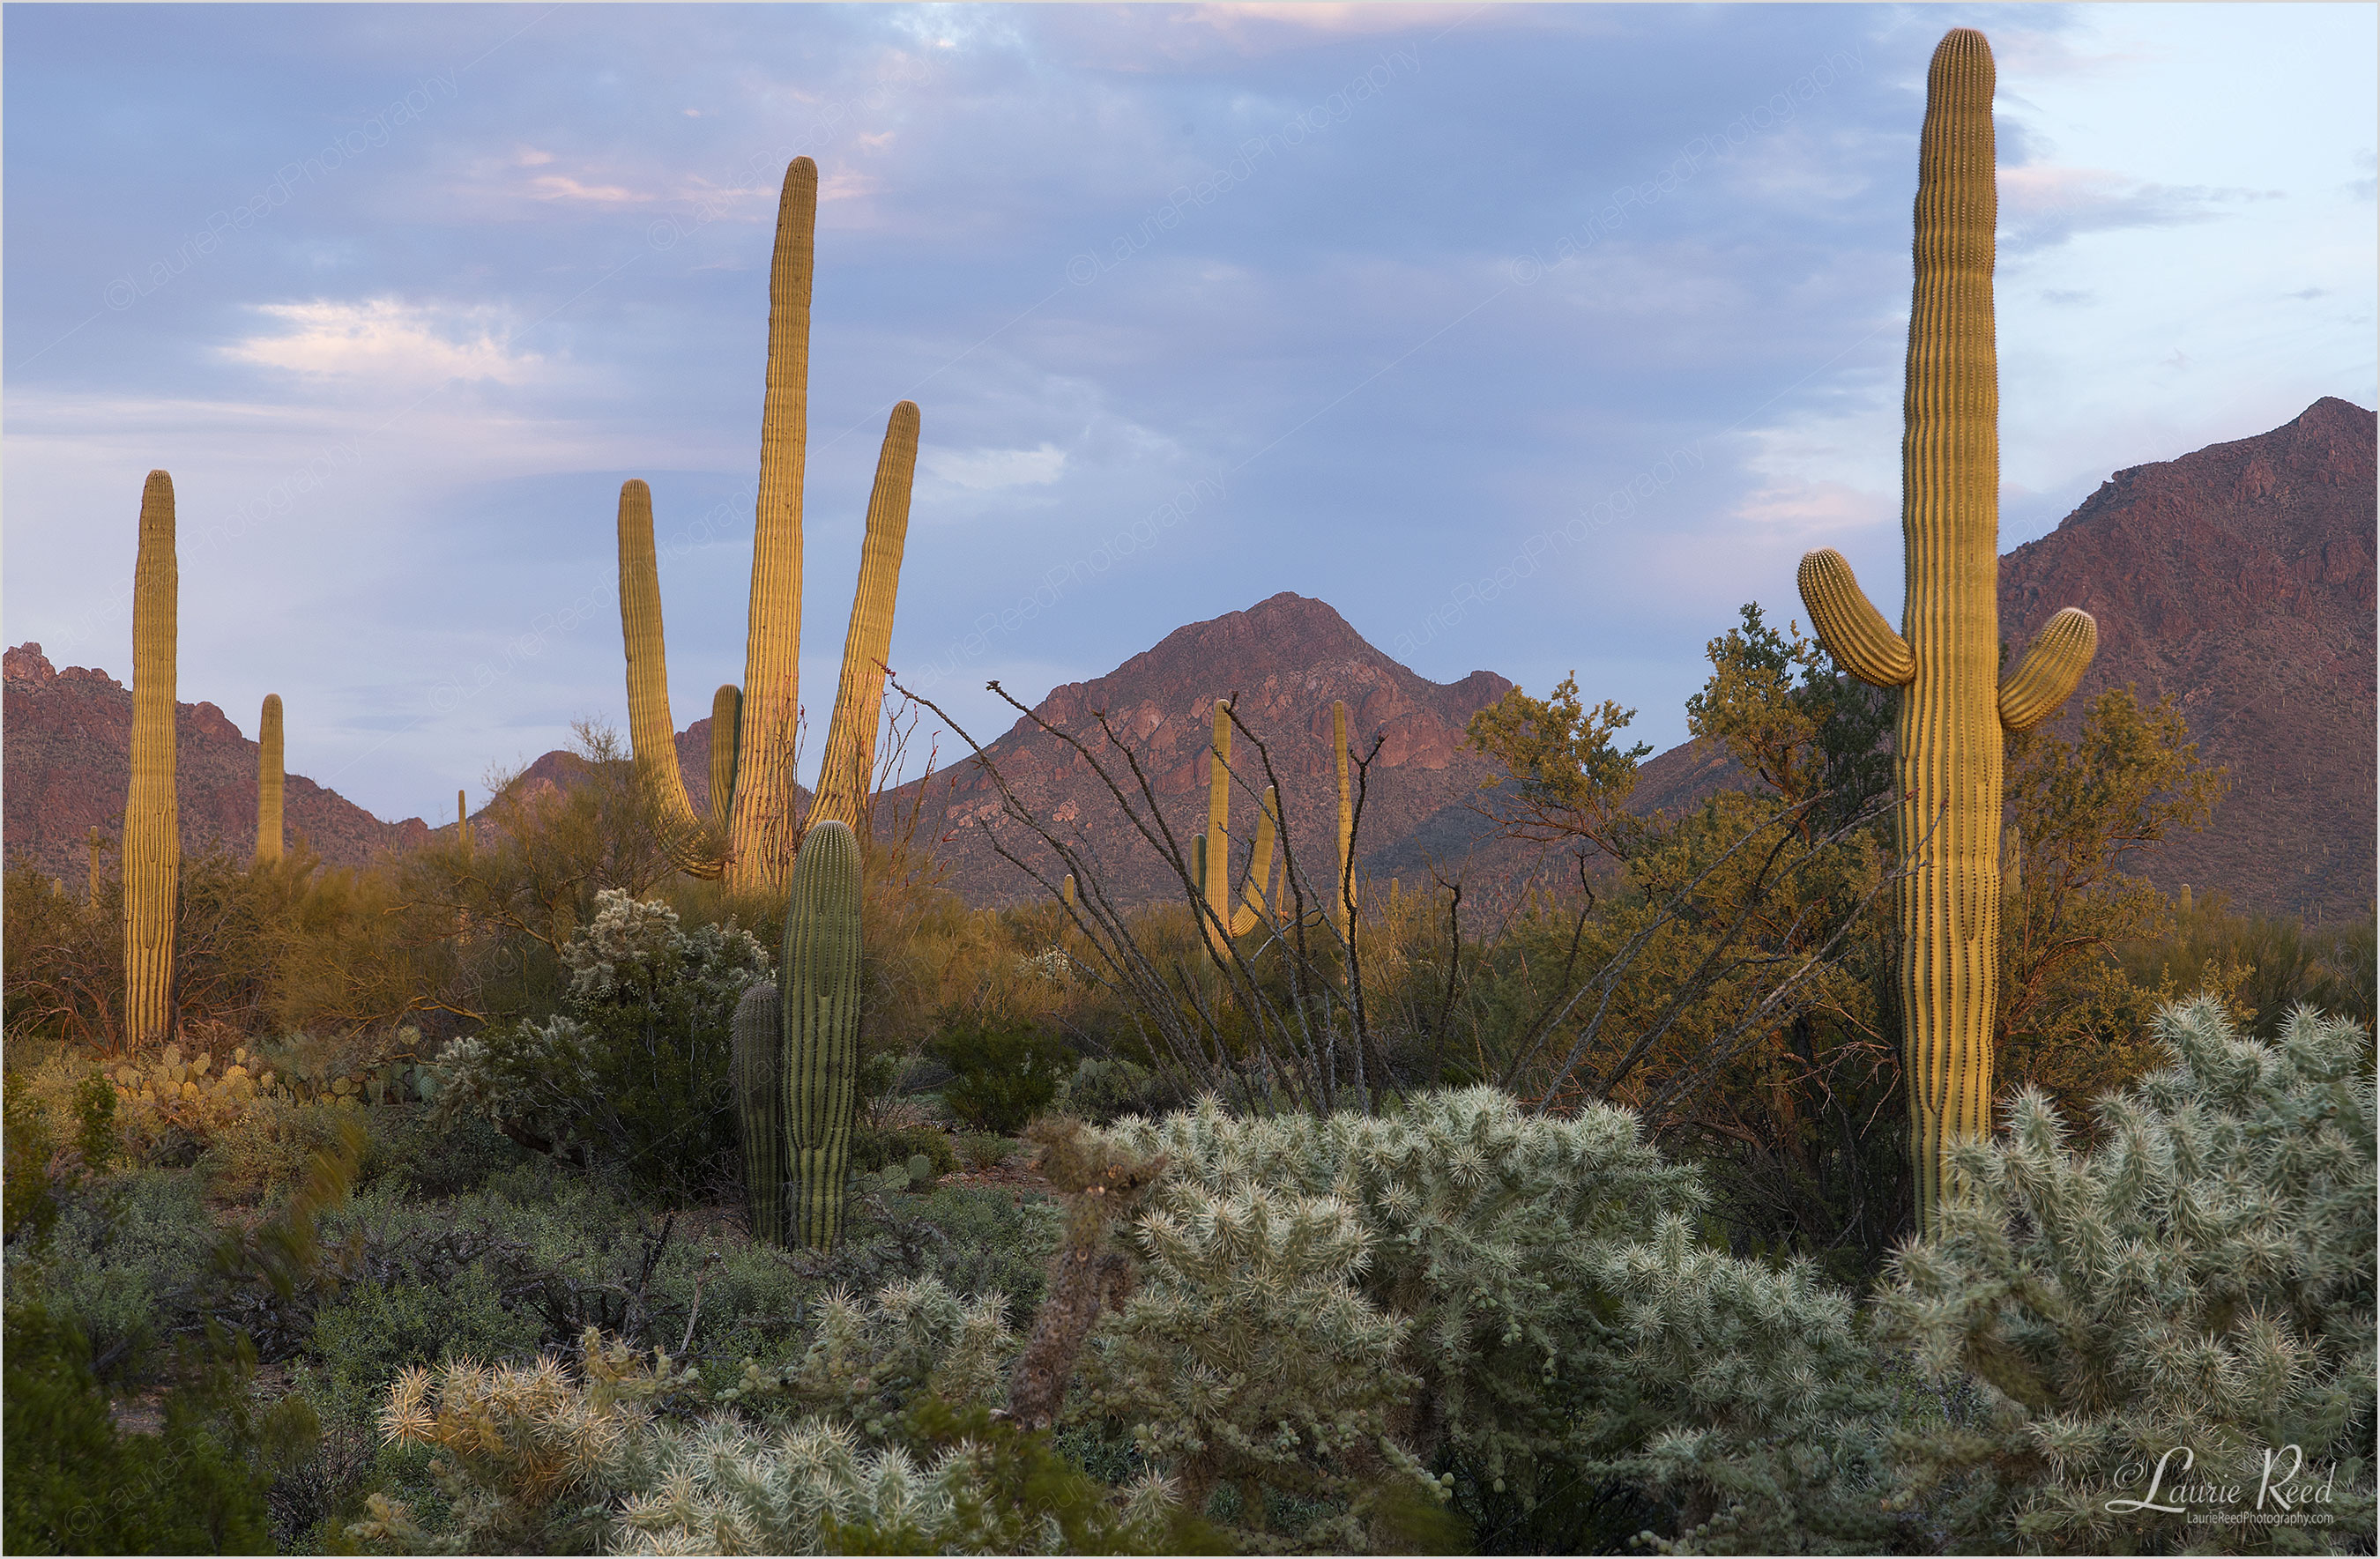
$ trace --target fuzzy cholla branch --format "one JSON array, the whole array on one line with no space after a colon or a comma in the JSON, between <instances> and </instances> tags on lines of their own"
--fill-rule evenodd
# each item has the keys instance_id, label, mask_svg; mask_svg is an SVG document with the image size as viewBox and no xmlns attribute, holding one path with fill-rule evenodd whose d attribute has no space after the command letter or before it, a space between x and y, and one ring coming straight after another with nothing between
<instances>
[{"instance_id":1,"label":"fuzzy cholla branch","mask_svg":"<svg viewBox=\"0 0 2380 1559\"><path fill-rule=\"evenodd\" d=\"M1212 1100L1160 1122L1128 1118L1108 1134L1127 1150L1168 1154L1176 1176L1225 1199L1257 1185L1292 1197L1331 1197L1348 1206L1367 1238L1366 1263L1348 1281L1380 1312L1404 1322L1396 1367L1417 1383L1391 1417L1398 1441L1425 1463L1447 1451L1500 1493L1509 1482L1522 1498L1594 1447L1624 1433L1633 1409L1593 1258L1599 1244L1645 1238L1663 1213L1698 1213L1705 1196L1690 1169L1665 1164L1629 1112L1597 1105L1571 1117L1534 1117L1500 1090L1480 1088L1415 1095L1396 1116L1235 1118Z\"/></svg>"},{"instance_id":2,"label":"fuzzy cholla branch","mask_svg":"<svg viewBox=\"0 0 2380 1559\"><path fill-rule=\"evenodd\" d=\"M1904 1503L1937 1505L1953 1495L1973 1502L1985 1545L2082 1553L2169 1542L2266 1549L2370 1543L2374 1528L2375 1120L2369 1041L2357 1026L2299 1010L2271 1045L2241 1038L2214 1000L2167 1009L2155 1026L2172 1064L2097 1105L2099 1147L2078 1154L2055 1107L2030 1091L2012 1102L2004 1137L1964 1148L1952 1164L1965 1194L1947 1201L1939 1238L1901 1251L1882 1300L1888 1329L1935 1380L1972 1375L1978 1410L1953 1432L1903 1435ZM2166 1457L2165 1487L2237 1484L2274 1516L2276 1476L2291 1524L2209 1524L2126 1503Z\"/></svg>"},{"instance_id":3,"label":"fuzzy cholla branch","mask_svg":"<svg viewBox=\"0 0 2380 1559\"><path fill-rule=\"evenodd\" d=\"M1288 1196L1249 1184L1222 1194L1179 1180L1160 1188L1156 1204L1135 1231L1150 1267L1141 1287L1092 1340L1078 1413L1128 1423L1142 1452L1171 1470L1194 1513L1221 1482L1239 1486L1241 1541L1257 1550L1276 1546L1266 1530L1266 1490L1330 1505L1335 1512L1296 1534L1301 1546L1359 1552L1378 1546L1371 1528L1376 1507L1393 1490L1423 1502L1441 1496L1439 1486L1390 1434L1390 1413L1418 1384L1397 1365L1399 1346L1411 1323L1381 1313L1349 1284L1367 1264L1369 1239L1352 1207L1332 1198Z\"/></svg>"}]
</instances>

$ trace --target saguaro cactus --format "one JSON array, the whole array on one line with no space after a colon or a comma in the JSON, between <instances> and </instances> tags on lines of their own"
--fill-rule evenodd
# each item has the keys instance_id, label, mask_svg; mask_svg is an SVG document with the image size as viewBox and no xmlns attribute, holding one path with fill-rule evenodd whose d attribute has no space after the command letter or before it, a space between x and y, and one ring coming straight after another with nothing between
<instances>
[{"instance_id":1,"label":"saguaro cactus","mask_svg":"<svg viewBox=\"0 0 2380 1559\"><path fill-rule=\"evenodd\" d=\"M473 833L468 817L466 789L458 788L457 800L458 839L466 858L471 853L473 845Z\"/></svg>"},{"instance_id":2,"label":"saguaro cactus","mask_svg":"<svg viewBox=\"0 0 2380 1559\"><path fill-rule=\"evenodd\" d=\"M1905 379L1903 464L1905 589L1903 631L1896 634L1861 591L1844 557L1829 549L1807 553L1799 569L1800 590L1823 643L1857 677L1901 692L1898 733L1900 838L1912 867L1897 888L1903 947L1900 970L1920 1226L1934 1227L1949 1142L1988 1131L1998 953L2003 732L2026 730L2048 717L2073 691L2095 647L2095 620L2073 608L2058 612L2005 683L1999 681L1997 578L1998 398L1993 289L1995 205L1992 56L1983 33L1956 28L1939 42L1929 69L1914 219L1914 287Z\"/></svg>"},{"instance_id":3,"label":"saguaro cactus","mask_svg":"<svg viewBox=\"0 0 2380 1559\"><path fill-rule=\"evenodd\" d=\"M818 175L812 160L799 156L789 164L783 184L770 282L770 320L739 754L727 840L726 885L733 893L783 890L793 835L795 748L799 714L798 668L803 574L802 503L806 452L807 387Z\"/></svg>"},{"instance_id":4,"label":"saguaro cactus","mask_svg":"<svg viewBox=\"0 0 2380 1559\"><path fill-rule=\"evenodd\" d=\"M710 815L716 828L723 830L730 814L735 785L741 707L741 691L733 683L720 685L714 694L710 743Z\"/></svg>"},{"instance_id":5,"label":"saguaro cactus","mask_svg":"<svg viewBox=\"0 0 2380 1559\"><path fill-rule=\"evenodd\" d=\"M754 1239L775 1244L786 1243L787 1141L784 1083L787 1044L781 989L771 983L753 985L738 1004L732 1023L733 1063L747 1206Z\"/></svg>"},{"instance_id":6,"label":"saguaro cactus","mask_svg":"<svg viewBox=\"0 0 2380 1559\"><path fill-rule=\"evenodd\" d=\"M721 869L719 859L699 846L699 825L687 796L677 758L668 690L662 612L658 583L650 492L646 481L631 478L621 487L617 514L618 571L632 747L638 775L660 809L674 841L673 856L680 869L699 876L717 876Z\"/></svg>"},{"instance_id":7,"label":"saguaro cactus","mask_svg":"<svg viewBox=\"0 0 2380 1559\"><path fill-rule=\"evenodd\" d=\"M260 721L259 796L258 828L255 859L259 864L276 862L283 857L284 835L284 707L279 695L267 695L262 701Z\"/></svg>"},{"instance_id":8,"label":"saguaro cactus","mask_svg":"<svg viewBox=\"0 0 2380 1559\"><path fill-rule=\"evenodd\" d=\"M1332 910L1333 921L1352 947L1356 924L1357 888L1354 872L1353 851L1354 810L1348 742L1348 716L1344 700L1333 700L1333 740L1338 801L1337 828L1337 856L1334 877L1338 885L1338 899Z\"/></svg>"},{"instance_id":9,"label":"saguaro cactus","mask_svg":"<svg viewBox=\"0 0 2380 1559\"><path fill-rule=\"evenodd\" d=\"M178 581L174 491L168 473L152 469L146 480L141 504L133 599L134 673L130 768L123 841L127 989L125 1034L130 1048L171 1038L173 1023L174 936L177 904L180 850L176 786L176 735Z\"/></svg>"},{"instance_id":10,"label":"saguaro cactus","mask_svg":"<svg viewBox=\"0 0 2380 1559\"><path fill-rule=\"evenodd\" d=\"M1191 864L1201 892L1215 919L1203 922L1209 945L1220 957L1223 930L1234 937L1245 935L1265 916L1271 886L1273 855L1277 833L1278 800L1272 787L1264 792L1260 819L1237 905L1233 903L1229 886L1230 846L1229 828L1232 730L1228 703L1219 698L1214 705L1208 830L1194 838Z\"/></svg>"},{"instance_id":11,"label":"saguaro cactus","mask_svg":"<svg viewBox=\"0 0 2380 1559\"><path fill-rule=\"evenodd\" d=\"M914 403L904 400L895 405L888 422L868 513L860 573L844 646L837 699L828 735L810 823L836 819L859 831L865 827L898 583L905 540L919 434L919 411Z\"/></svg>"},{"instance_id":12,"label":"saguaro cactus","mask_svg":"<svg viewBox=\"0 0 2380 1559\"><path fill-rule=\"evenodd\" d=\"M795 864L779 976L785 1049L783 1113L790 1166L789 1238L814 1249L828 1250L839 1235L856 1096L860 985L860 861L856 838L847 825L829 820L807 830Z\"/></svg>"}]
</instances>

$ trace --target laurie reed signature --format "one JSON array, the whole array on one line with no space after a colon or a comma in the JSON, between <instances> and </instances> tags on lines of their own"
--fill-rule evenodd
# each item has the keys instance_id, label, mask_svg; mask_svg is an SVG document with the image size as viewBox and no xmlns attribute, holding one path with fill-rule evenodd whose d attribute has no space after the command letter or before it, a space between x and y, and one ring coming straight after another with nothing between
<instances>
[{"instance_id":1,"label":"laurie reed signature","mask_svg":"<svg viewBox=\"0 0 2380 1559\"><path fill-rule=\"evenodd\" d=\"M2187 1516L2193 1523L2321 1524L2328 1516L2313 1508L2332 1503L2337 1468L2335 1461L2321 1470L2318 1482L2300 1445L2263 1449L2253 1482L2254 1501L2248 1505L2249 1481L2205 1472L2191 1482L2196 1464L2194 1450L2178 1445L2166 1451L2154 1465L2130 1462L2119 1468L2115 1482L2121 1489L2147 1485L2139 1496L2107 1499L2103 1508L2117 1515L2148 1513Z\"/></svg>"}]
</instances>

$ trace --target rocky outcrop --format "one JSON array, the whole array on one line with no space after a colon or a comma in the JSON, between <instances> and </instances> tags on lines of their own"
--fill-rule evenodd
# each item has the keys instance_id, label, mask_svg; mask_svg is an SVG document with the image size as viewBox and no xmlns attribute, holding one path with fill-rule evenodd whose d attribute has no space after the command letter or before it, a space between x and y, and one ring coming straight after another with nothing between
<instances>
[{"instance_id":1,"label":"rocky outcrop","mask_svg":"<svg viewBox=\"0 0 2380 1559\"><path fill-rule=\"evenodd\" d=\"M29 858L60 880L79 885L88 874L85 837L95 827L113 843L119 838L129 780L131 692L103 670L53 667L37 643L26 643L0 656L0 719L5 719L5 780L0 780L0 837L10 858ZM176 705L176 782L180 831L186 857L219 840L242 859L253 851L256 834L259 748L212 702ZM421 819L386 823L304 776L291 773L285 780L284 819L291 840L303 839L322 859L335 864L362 864L374 855L429 837Z\"/></svg>"}]
</instances>

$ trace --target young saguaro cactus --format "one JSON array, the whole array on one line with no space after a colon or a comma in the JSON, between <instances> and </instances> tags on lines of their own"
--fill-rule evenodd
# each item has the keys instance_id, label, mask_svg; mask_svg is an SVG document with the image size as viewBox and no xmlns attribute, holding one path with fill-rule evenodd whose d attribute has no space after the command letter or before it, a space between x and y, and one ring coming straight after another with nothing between
<instances>
[{"instance_id":1,"label":"young saguaro cactus","mask_svg":"<svg viewBox=\"0 0 2380 1559\"><path fill-rule=\"evenodd\" d=\"M698 876L718 876L721 862L698 845L698 824L686 793L676 754L668 690L662 612L658 583L650 490L642 479L629 479L621 488L617 513L618 574L633 756L640 780L648 788L676 842L673 856L680 869Z\"/></svg>"},{"instance_id":2,"label":"young saguaro cactus","mask_svg":"<svg viewBox=\"0 0 2380 1559\"><path fill-rule=\"evenodd\" d=\"M770 281L770 318L739 754L728 832L725 882L732 894L781 890L786 882L793 819L803 574L803 492L806 453L808 372L818 187L818 167L808 156L791 162L783 183Z\"/></svg>"},{"instance_id":3,"label":"young saguaro cactus","mask_svg":"<svg viewBox=\"0 0 2380 1559\"><path fill-rule=\"evenodd\" d=\"M865 826L899 577L905 541L919 435L919 413L915 402L898 402L888 422L868 513L860 572L844 647L837 699L828 735L811 822L834 819L860 831Z\"/></svg>"},{"instance_id":4,"label":"young saguaro cactus","mask_svg":"<svg viewBox=\"0 0 2380 1559\"><path fill-rule=\"evenodd\" d=\"M731 1031L735 1083L747 1207L754 1239L781 1246L786 1241L787 1141L784 1081L787 1044L781 989L775 983L752 985L735 1010Z\"/></svg>"},{"instance_id":5,"label":"young saguaro cactus","mask_svg":"<svg viewBox=\"0 0 2380 1559\"><path fill-rule=\"evenodd\" d=\"M284 835L284 703L278 695L267 695L262 701L260 721L259 792L258 834L254 859L260 864L277 862L283 857Z\"/></svg>"},{"instance_id":6,"label":"young saguaro cactus","mask_svg":"<svg viewBox=\"0 0 2380 1559\"><path fill-rule=\"evenodd\" d=\"M831 819L808 829L795 857L779 975L784 1050L784 1117L790 1179L789 1239L813 1249L829 1250L839 1236L857 1081L861 953L861 873L857 838L847 826Z\"/></svg>"},{"instance_id":7,"label":"young saguaro cactus","mask_svg":"<svg viewBox=\"0 0 2380 1559\"><path fill-rule=\"evenodd\" d=\"M167 1041L174 1027L174 943L180 856L176 781L176 729L178 587L174 489L168 472L153 469L147 477L141 502L133 599L134 673L130 769L123 842L127 989L125 1033L129 1049Z\"/></svg>"},{"instance_id":8,"label":"young saguaro cactus","mask_svg":"<svg viewBox=\"0 0 2380 1559\"><path fill-rule=\"evenodd\" d=\"M1826 647L1864 682L1901 690L1898 731L1900 840L1911 868L1897 888L1903 944L1900 971L1920 1226L1935 1227L1950 1143L1988 1133L1998 955L2003 736L2046 720L2074 690L2095 647L2095 622L2075 608L2058 611L2004 683L1998 676L1997 366L1993 291L1995 203L1992 53L1983 33L1961 27L1942 38L1929 67L1914 220L1914 288L1905 375L1903 465L1905 598L1902 632L1896 634L1861 591L1844 557L1830 549L1807 553L1799 569L1800 590Z\"/></svg>"},{"instance_id":9,"label":"young saguaro cactus","mask_svg":"<svg viewBox=\"0 0 2380 1559\"><path fill-rule=\"evenodd\" d=\"M741 709L741 692L734 683L722 684L714 693L711 721L709 778L710 815L716 827L723 828L731 811L736 770L736 757Z\"/></svg>"}]
</instances>

